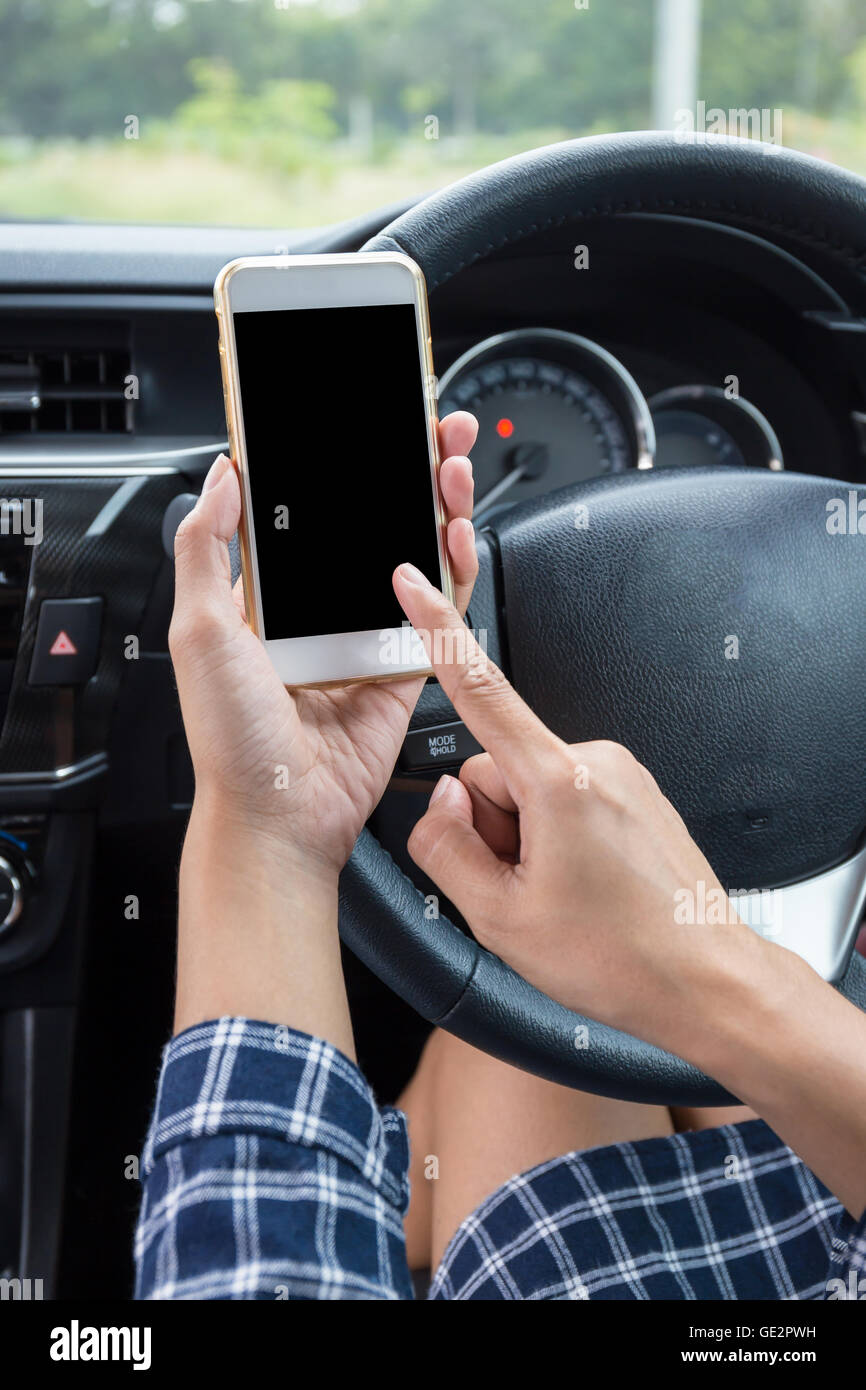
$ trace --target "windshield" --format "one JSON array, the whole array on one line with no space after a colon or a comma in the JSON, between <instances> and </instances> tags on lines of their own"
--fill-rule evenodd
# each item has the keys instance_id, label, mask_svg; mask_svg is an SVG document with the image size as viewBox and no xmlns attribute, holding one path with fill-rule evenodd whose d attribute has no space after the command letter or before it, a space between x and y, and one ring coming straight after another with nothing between
<instances>
[{"instance_id":1,"label":"windshield","mask_svg":"<svg viewBox=\"0 0 866 1390\"><path fill-rule=\"evenodd\" d=\"M733 0L701 6L700 0L212 0L0 0L0 216L10 218L218 224L300 227L327 223L433 190L480 166L528 148L573 136L632 129L719 131L786 144L866 173L866 8L861 0Z\"/></svg>"}]
</instances>

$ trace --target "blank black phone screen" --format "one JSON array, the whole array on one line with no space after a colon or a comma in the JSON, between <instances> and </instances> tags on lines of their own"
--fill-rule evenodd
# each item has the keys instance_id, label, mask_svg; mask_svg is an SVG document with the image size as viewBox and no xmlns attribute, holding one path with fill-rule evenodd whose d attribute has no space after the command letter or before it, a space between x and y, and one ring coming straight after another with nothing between
<instances>
[{"instance_id":1,"label":"blank black phone screen","mask_svg":"<svg viewBox=\"0 0 866 1390\"><path fill-rule=\"evenodd\" d=\"M409 560L438 585L440 574L423 390L414 304L237 312L233 315L265 637L273 639L398 628L406 620L393 592L391 577L396 565Z\"/></svg>"}]
</instances>

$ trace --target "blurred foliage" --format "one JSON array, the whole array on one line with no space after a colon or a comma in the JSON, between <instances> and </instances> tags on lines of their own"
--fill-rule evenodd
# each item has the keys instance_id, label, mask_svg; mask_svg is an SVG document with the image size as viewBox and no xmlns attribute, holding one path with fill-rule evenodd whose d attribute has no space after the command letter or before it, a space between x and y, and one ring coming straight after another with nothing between
<instances>
[{"instance_id":1,"label":"blurred foliage","mask_svg":"<svg viewBox=\"0 0 866 1390\"><path fill-rule=\"evenodd\" d=\"M196 93L178 106L169 121L156 124L155 140L163 146L200 149L226 160L252 164L296 174L313 157L320 157L316 147L334 139L339 132L330 112L335 102L335 92L326 82L289 80L265 80L253 94L243 92L238 74L221 59L197 58L190 61L189 70Z\"/></svg>"},{"instance_id":2,"label":"blurred foliage","mask_svg":"<svg viewBox=\"0 0 866 1390\"><path fill-rule=\"evenodd\" d=\"M362 166L378 173L390 168L392 197L444 181L493 150L499 155L532 145L540 131L548 138L649 126L655 7L651 0L590 0L582 10L571 0L308 0L0 0L0 50L4 62L0 96L0 208L20 211L41 204L51 213L82 215L73 169L100 207L111 206L111 190L86 176L88 167L125 182L115 145L127 151L129 168L147 181L162 159L194 180L231 165L241 187L258 170L262 208L270 208L274 178L312 182L355 177ZM861 0L704 0L698 97L710 107L782 107L784 140L866 165L866 4ZM138 119L138 140L123 139L130 115ZM425 139L430 115L436 117L438 140ZM168 206L155 208L153 216L172 215Z\"/></svg>"}]
</instances>

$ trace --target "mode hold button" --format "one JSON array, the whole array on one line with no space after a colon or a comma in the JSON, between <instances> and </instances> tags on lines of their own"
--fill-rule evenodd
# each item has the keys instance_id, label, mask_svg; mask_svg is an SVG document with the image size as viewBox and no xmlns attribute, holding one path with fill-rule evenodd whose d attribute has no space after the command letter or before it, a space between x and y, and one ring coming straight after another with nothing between
<instances>
[{"instance_id":1,"label":"mode hold button","mask_svg":"<svg viewBox=\"0 0 866 1390\"><path fill-rule=\"evenodd\" d=\"M410 731L405 738L399 760L399 768L405 772L427 771L439 765L449 765L460 763L484 750L461 721L451 723Z\"/></svg>"},{"instance_id":2,"label":"mode hold button","mask_svg":"<svg viewBox=\"0 0 866 1390\"><path fill-rule=\"evenodd\" d=\"M29 677L30 685L76 685L85 683L94 672L98 661L103 608L102 597L69 599L44 599L41 604Z\"/></svg>"}]
</instances>

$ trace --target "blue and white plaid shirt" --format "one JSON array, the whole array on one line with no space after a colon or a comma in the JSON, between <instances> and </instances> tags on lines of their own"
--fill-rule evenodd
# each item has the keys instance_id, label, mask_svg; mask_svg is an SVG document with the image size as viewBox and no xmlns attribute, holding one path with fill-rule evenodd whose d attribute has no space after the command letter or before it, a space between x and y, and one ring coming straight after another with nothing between
<instances>
[{"instance_id":1,"label":"blue and white plaid shirt","mask_svg":"<svg viewBox=\"0 0 866 1390\"><path fill-rule=\"evenodd\" d=\"M358 1068L330 1044L284 1027L232 1017L194 1027L171 1040L164 1054L155 1111L143 1158L143 1201L136 1235L137 1297L145 1299L413 1299L401 1221L408 1205L408 1141L403 1114L379 1107ZM745 1124L569 1154L511 1179L460 1225L435 1275L430 1297L451 1299L866 1298L866 1219L856 1222L761 1120Z\"/></svg>"}]
</instances>

